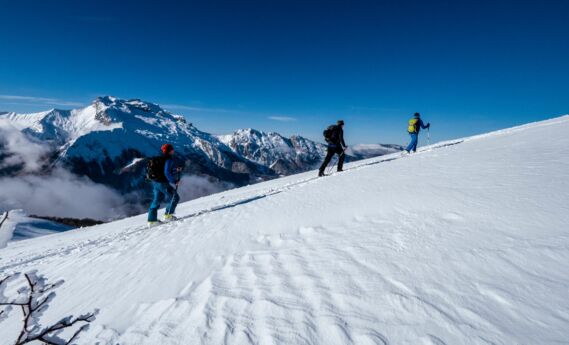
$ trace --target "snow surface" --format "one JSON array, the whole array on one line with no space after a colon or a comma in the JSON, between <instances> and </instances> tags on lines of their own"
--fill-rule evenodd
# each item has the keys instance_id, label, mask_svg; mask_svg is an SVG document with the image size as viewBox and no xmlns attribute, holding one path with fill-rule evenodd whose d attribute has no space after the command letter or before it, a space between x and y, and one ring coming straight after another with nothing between
<instances>
[{"instance_id":1,"label":"snow surface","mask_svg":"<svg viewBox=\"0 0 569 345\"><path fill-rule=\"evenodd\" d=\"M362 157L369 158L397 152L404 150L400 145L378 144L358 144L356 145L349 146L347 154L357 157Z\"/></svg>"},{"instance_id":2,"label":"snow surface","mask_svg":"<svg viewBox=\"0 0 569 345\"><path fill-rule=\"evenodd\" d=\"M42 319L45 324L65 315L101 309L91 328L79 340L79 344L336 344L569 344L569 150L569 115L560 118L424 148L414 155L393 154L346 165L346 172L316 179L314 171L216 194L182 204L178 210L179 221L148 229L143 215L98 226L9 244L0 254L0 273L37 269L52 280L66 279ZM0 326L0 339L15 339L18 331L13 314Z\"/></svg>"}]
</instances>

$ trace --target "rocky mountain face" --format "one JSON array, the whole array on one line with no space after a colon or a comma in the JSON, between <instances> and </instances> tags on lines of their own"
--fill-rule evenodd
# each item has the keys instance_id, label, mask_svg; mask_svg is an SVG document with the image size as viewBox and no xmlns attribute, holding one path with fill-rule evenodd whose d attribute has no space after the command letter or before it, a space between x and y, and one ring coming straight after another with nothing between
<instances>
[{"instance_id":1,"label":"rocky mountain face","mask_svg":"<svg viewBox=\"0 0 569 345\"><path fill-rule=\"evenodd\" d=\"M275 132L264 132L252 129L240 129L229 135L219 136L219 139L238 154L252 161L270 168L279 174L283 175L287 175L313 169L317 167L321 162L326 150L325 145L307 139L300 136L294 136L287 138Z\"/></svg>"},{"instance_id":2,"label":"rocky mountain face","mask_svg":"<svg viewBox=\"0 0 569 345\"><path fill-rule=\"evenodd\" d=\"M157 105L139 100L123 100L113 97L99 97L88 107L71 110L59 110L55 109L40 113L28 114L7 113L0 115L0 119L7 119L14 126L33 140L50 148L50 165L63 166L79 176L87 176L95 182L106 184L124 192L135 190L143 187L145 164L131 164L135 162L142 162L141 158L149 157L159 154L160 146L166 142L173 144L176 148L177 157L186 163L186 173L207 176L237 185L243 185L277 176L270 168L254 162L236 153L219 140L216 136L201 131L186 122L183 117L169 113Z\"/></svg>"},{"instance_id":3,"label":"rocky mountain face","mask_svg":"<svg viewBox=\"0 0 569 345\"><path fill-rule=\"evenodd\" d=\"M240 129L231 134L219 136L219 139L238 154L250 160L270 168L282 176L318 168L326 154L327 149L325 144L320 143L298 136L285 137L275 132L264 132L253 129ZM403 146L390 144L357 144L349 147L346 153L346 162L355 161L397 152L403 150Z\"/></svg>"}]
</instances>

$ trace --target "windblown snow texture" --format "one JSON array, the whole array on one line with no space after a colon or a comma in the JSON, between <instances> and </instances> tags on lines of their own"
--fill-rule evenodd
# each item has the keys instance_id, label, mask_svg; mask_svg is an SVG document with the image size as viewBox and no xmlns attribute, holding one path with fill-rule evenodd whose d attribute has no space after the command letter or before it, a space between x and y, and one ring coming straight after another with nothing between
<instances>
[{"instance_id":1,"label":"windblown snow texture","mask_svg":"<svg viewBox=\"0 0 569 345\"><path fill-rule=\"evenodd\" d=\"M569 150L569 115L560 118L425 148L415 155L394 154L346 165L346 171L320 180L313 171L208 196L180 205L178 212L181 220L148 229L143 215L86 229L12 243L0 251L0 273L36 270L47 276L66 280L52 306L42 317L48 322L59 315L98 308L100 313L90 329L79 338L78 344L414 344L566 344L569 337L569 268L569 206ZM18 331L7 318L0 328L0 339L13 339Z\"/></svg>"}]
</instances>

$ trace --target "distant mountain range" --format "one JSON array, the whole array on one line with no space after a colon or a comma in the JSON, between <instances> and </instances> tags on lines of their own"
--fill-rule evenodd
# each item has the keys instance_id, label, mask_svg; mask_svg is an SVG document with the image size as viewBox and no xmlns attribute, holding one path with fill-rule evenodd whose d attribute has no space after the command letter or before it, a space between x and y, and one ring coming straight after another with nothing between
<instances>
[{"instance_id":1,"label":"distant mountain range","mask_svg":"<svg viewBox=\"0 0 569 345\"><path fill-rule=\"evenodd\" d=\"M270 178L276 175L271 169L251 161L237 154L223 143L215 136L201 131L185 121L183 117L169 113L155 104L138 100L123 100L113 97L99 97L88 107L71 110L53 110L32 114L23 114L9 113L0 115L0 119L8 119L14 126L33 139L51 147L53 151L51 163L66 167L74 173L83 176L87 176L95 182L106 184L122 191L128 191L140 188L144 183L144 164L140 164L134 169L130 169L126 173L121 169L139 158L157 155L162 144L168 142L175 146L178 157L187 163L187 173L206 175L238 185L243 185L262 179Z\"/></svg>"},{"instance_id":2,"label":"distant mountain range","mask_svg":"<svg viewBox=\"0 0 569 345\"><path fill-rule=\"evenodd\" d=\"M286 175L308 170L314 168L321 162L326 150L326 146L296 135L288 138L274 132L267 133L253 129L242 129L236 131L232 134L219 136L220 140L238 154L250 160L267 167L279 174Z\"/></svg>"},{"instance_id":3,"label":"distant mountain range","mask_svg":"<svg viewBox=\"0 0 569 345\"><path fill-rule=\"evenodd\" d=\"M124 193L148 188L144 178L144 158L158 154L161 144L168 142L175 146L177 156L186 163L185 174L204 176L210 179L239 186L313 169L321 162L326 150L324 145L296 135L288 138L273 132L266 133L252 129L240 129L231 134L218 136L201 131L195 127L182 116L173 114L155 104L137 99L125 100L110 96L96 98L88 107L70 110L54 109L32 114L0 113L0 119L8 120L10 124L26 135L29 139L49 149L42 162L44 171L58 167L62 167L80 176L86 176L96 183L101 183ZM349 159L355 160L397 151L402 147L391 145L354 146ZM8 164L10 155L0 137L0 176L14 176L22 173L22 166Z\"/></svg>"}]
</instances>

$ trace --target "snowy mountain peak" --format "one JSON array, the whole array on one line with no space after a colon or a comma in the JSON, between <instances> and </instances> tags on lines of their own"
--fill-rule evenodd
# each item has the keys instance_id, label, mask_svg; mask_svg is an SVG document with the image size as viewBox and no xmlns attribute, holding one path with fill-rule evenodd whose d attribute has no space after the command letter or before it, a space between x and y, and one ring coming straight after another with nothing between
<instances>
[{"instance_id":1,"label":"snowy mountain peak","mask_svg":"<svg viewBox=\"0 0 569 345\"><path fill-rule=\"evenodd\" d=\"M171 116L173 115L156 104L138 99L123 100L113 96L104 96L96 98L91 104L96 108L97 112L111 110L119 111L124 114L135 114L141 111L149 115L160 116Z\"/></svg>"},{"instance_id":2,"label":"snowy mountain peak","mask_svg":"<svg viewBox=\"0 0 569 345\"><path fill-rule=\"evenodd\" d=\"M176 117L154 104L137 100L125 101L112 96L105 96L96 98L88 107L70 110L51 109L47 111L25 114L8 113L0 115L0 118L8 119L14 126L39 140L51 141L58 145L62 145L66 142L76 140L80 137L95 131L110 131L118 128L122 128L124 123L133 121L137 114L153 117L166 117L176 122Z\"/></svg>"},{"instance_id":3,"label":"snowy mountain peak","mask_svg":"<svg viewBox=\"0 0 569 345\"><path fill-rule=\"evenodd\" d=\"M229 136L233 137L235 140L248 141L266 141L271 139L269 138L275 139L279 138L284 140L284 137L278 133L270 131L271 132L266 132L259 130L251 128L244 129L239 129Z\"/></svg>"},{"instance_id":4,"label":"snowy mountain peak","mask_svg":"<svg viewBox=\"0 0 569 345\"><path fill-rule=\"evenodd\" d=\"M110 131L122 129L128 132L142 134L149 136L153 135L157 132L165 132L167 139L170 135L177 136L181 131L189 135L190 127L186 125L182 116L175 115L163 109L159 105L137 99L125 100L112 96L97 97L88 107L70 110L61 110L53 109L48 111L30 114L21 114L9 113L1 116L10 120L17 128L38 139L51 141L58 145L77 141L81 137L97 132ZM128 142L128 136L121 138Z\"/></svg>"},{"instance_id":5,"label":"snowy mountain peak","mask_svg":"<svg viewBox=\"0 0 569 345\"><path fill-rule=\"evenodd\" d=\"M116 97L111 95L106 95L108 96L100 96L96 98L94 102L101 102L101 103L109 105L116 102L118 100L120 100Z\"/></svg>"}]
</instances>

